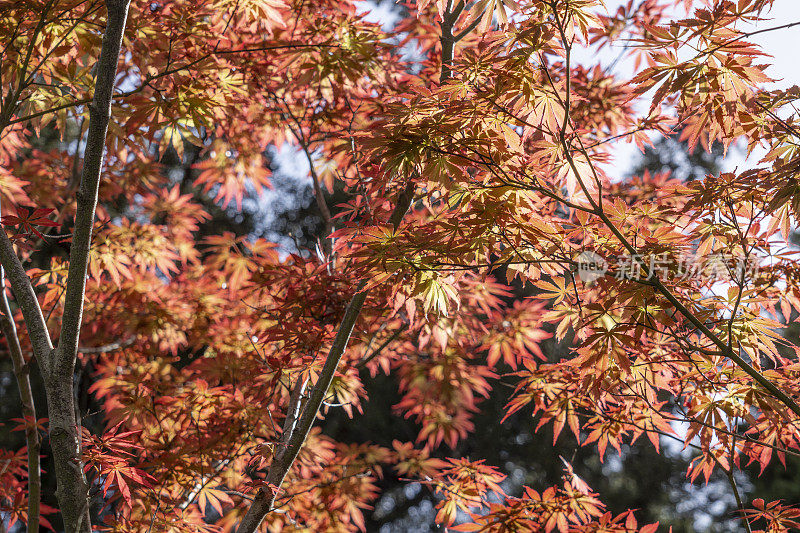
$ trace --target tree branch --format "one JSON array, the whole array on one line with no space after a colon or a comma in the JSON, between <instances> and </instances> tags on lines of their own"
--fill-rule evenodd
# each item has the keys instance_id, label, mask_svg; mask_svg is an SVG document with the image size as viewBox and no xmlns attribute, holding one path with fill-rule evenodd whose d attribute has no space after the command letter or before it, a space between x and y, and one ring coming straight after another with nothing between
<instances>
[{"instance_id":1,"label":"tree branch","mask_svg":"<svg viewBox=\"0 0 800 533\"><path fill-rule=\"evenodd\" d=\"M236 532L238 533L254 533L268 513L272 510L277 494L288 472L300 451L314 422L336 372L368 293L364 288L367 281L361 281L347 308L317 381L314 385L296 427L292 433L285 448L277 453L268 471L266 481L269 485L259 490ZM410 182L401 194L389 220L396 231L403 217L408 210L413 200L414 184Z\"/></svg>"},{"instance_id":2,"label":"tree branch","mask_svg":"<svg viewBox=\"0 0 800 533\"><path fill-rule=\"evenodd\" d=\"M49 373L49 366L53 347L43 314L29 277L17 255L13 245L7 235L4 228L0 224L0 261L9 279L16 301L20 308L27 328L34 354L45 376Z\"/></svg>"},{"instance_id":3,"label":"tree branch","mask_svg":"<svg viewBox=\"0 0 800 533\"><path fill-rule=\"evenodd\" d=\"M178 72L186 71L210 57L266 51L311 48L339 48L334 44L320 43L318 44L303 44L269 45L240 49L221 50L217 49L189 62L153 75L149 75L143 79L140 85L132 89L118 93L113 96L113 100L120 100L140 93L152 82ZM83 98L26 115L6 120L0 120L0 131L6 126L24 122L55 112L91 103L93 98Z\"/></svg>"},{"instance_id":4,"label":"tree branch","mask_svg":"<svg viewBox=\"0 0 800 533\"><path fill-rule=\"evenodd\" d=\"M363 289L367 281L361 281L346 310L319 377L313 388L297 426L281 456L276 456L267 474L267 487L259 490L238 529L236 533L254 533L268 513L272 510L279 490L287 474L304 443L322 404L348 342L353 328L366 299L368 291ZM440 83L445 82L451 75L450 65L453 59L454 39L452 32L453 26L464 5L463 1L459 1L454 12L452 8L452 0L449 0L441 25L442 63ZM415 186L411 181L400 194L396 206L389 220L396 232L403 218L413 202Z\"/></svg>"},{"instance_id":5,"label":"tree branch","mask_svg":"<svg viewBox=\"0 0 800 533\"><path fill-rule=\"evenodd\" d=\"M113 352L132 345L136 341L136 336L131 336L126 339L95 347L79 347L78 351L85 354L100 354Z\"/></svg>"},{"instance_id":6,"label":"tree branch","mask_svg":"<svg viewBox=\"0 0 800 533\"><path fill-rule=\"evenodd\" d=\"M38 533L39 529L40 502L41 494L40 439L36 424L37 418L29 374L29 364L25 361L21 348L16 327L6 294L5 274L4 269L0 266L0 311L2 315L0 319L0 326L6 339L11 356L14 372L19 390L23 416L25 423L25 432L28 461L28 514L27 529L28 533Z\"/></svg>"},{"instance_id":7,"label":"tree branch","mask_svg":"<svg viewBox=\"0 0 800 533\"><path fill-rule=\"evenodd\" d=\"M649 268L637 259L643 273L651 286L657 290L685 318L718 348L723 356L729 359L795 414L800 416L800 406L791 398L746 361L718 336L675 296ZM572 148L566 138L566 130L570 120L570 73L569 53L570 47L562 24L556 15L556 21L566 53L566 100L562 102L554 84L553 88L564 110L564 122L559 133L564 156L578 183L592 208L592 214L598 217L622 245L631 257L639 258L638 251L609 218L603 209L602 202L602 191L598 189L598 198L596 202L582 177L572 155ZM594 165L583 147L582 152L594 173Z\"/></svg>"},{"instance_id":8,"label":"tree branch","mask_svg":"<svg viewBox=\"0 0 800 533\"><path fill-rule=\"evenodd\" d=\"M305 441L329 387L350 337L353 328L362 308L368 291L362 289L366 283L362 281L357 292L351 299L318 379L313 388L299 422L285 448L275 454L273 462L268 471L266 481L270 486L259 490L238 529L238 533L254 533L272 508L279 489ZM287 421L291 418L291 413L287 413Z\"/></svg>"},{"instance_id":9,"label":"tree branch","mask_svg":"<svg viewBox=\"0 0 800 533\"><path fill-rule=\"evenodd\" d=\"M49 432L58 486L56 493L67 533L92 531L88 509L88 488L83 470L74 406L73 377L81 326L90 247L107 132L111 113L112 96L130 0L106 0L107 23L96 68L95 91L89 109L90 114L80 187L77 193L77 209L70 255L63 314L58 346L54 351L45 380L49 411Z\"/></svg>"},{"instance_id":10,"label":"tree branch","mask_svg":"<svg viewBox=\"0 0 800 533\"><path fill-rule=\"evenodd\" d=\"M64 309L54 370L71 370L77 353L78 341L83 309L83 302L91 241L107 132L111 111L112 93L114 86L129 0L107 0L108 22L97 67L97 76L93 102L89 106L90 115L80 187L77 196L77 210L69 261L69 270L66 288Z\"/></svg>"},{"instance_id":11,"label":"tree branch","mask_svg":"<svg viewBox=\"0 0 800 533\"><path fill-rule=\"evenodd\" d=\"M305 394L308 378L304 377L299 379L291 393L285 421L282 430L282 434L277 448L275 452L276 459L280 460L284 454L291 439L297 427L297 423L302 412L302 400Z\"/></svg>"},{"instance_id":12,"label":"tree branch","mask_svg":"<svg viewBox=\"0 0 800 533\"><path fill-rule=\"evenodd\" d=\"M441 64L440 83L443 83L451 77L451 65L454 53L454 48L456 40L452 33L454 24L460 12L454 14L451 10L452 6L452 0L448 0L446 9L442 17L442 21L440 25L441 33L440 39L441 51ZM463 0L458 5L462 10L464 5Z\"/></svg>"},{"instance_id":13,"label":"tree branch","mask_svg":"<svg viewBox=\"0 0 800 533\"><path fill-rule=\"evenodd\" d=\"M392 342L398 338L408 327L408 323L404 323L395 331L371 353L356 365L356 370L361 370L364 368L376 357Z\"/></svg>"},{"instance_id":14,"label":"tree branch","mask_svg":"<svg viewBox=\"0 0 800 533\"><path fill-rule=\"evenodd\" d=\"M322 238L322 249L328 260L332 259L331 255L333 247L333 243L330 236L333 231L333 226L332 215L325 199L323 190L320 185L321 181L315 167L309 145L303 134L301 124L292 111L289 105L282 101L287 112L290 116L297 127L296 131L290 127L290 129L306 157L310 170L310 174L312 178L315 200L325 225Z\"/></svg>"}]
</instances>

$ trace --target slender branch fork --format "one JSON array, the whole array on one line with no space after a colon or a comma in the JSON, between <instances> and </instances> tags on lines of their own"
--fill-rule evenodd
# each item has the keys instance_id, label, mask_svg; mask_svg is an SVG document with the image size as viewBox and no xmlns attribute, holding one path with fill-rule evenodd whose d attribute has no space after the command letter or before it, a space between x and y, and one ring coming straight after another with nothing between
<instances>
[{"instance_id":1,"label":"slender branch fork","mask_svg":"<svg viewBox=\"0 0 800 533\"><path fill-rule=\"evenodd\" d=\"M301 408L297 405L307 383L298 381L292 393L281 439L266 477L267 486L258 491L239 526L237 533L254 533L264 519L274 508L275 500L288 472L304 444L326 395L350 338L353 329L362 309L367 296L366 282L362 280L351 299L324 363L318 379L311 389L305 404ZM400 196L390 220L396 230L399 226L403 217L410 207L413 199L414 187L411 182Z\"/></svg>"},{"instance_id":2,"label":"slender branch fork","mask_svg":"<svg viewBox=\"0 0 800 533\"><path fill-rule=\"evenodd\" d=\"M130 0L106 0L108 18L97 68L95 92L92 98L66 105L89 104L90 118L82 173L77 197L78 205L58 348L54 348L47 326L33 288L9 238L0 227L0 310L4 315L0 321L11 351L26 418L32 417L33 431L27 430L30 478L29 527L39 514L38 435L35 428L35 413L26 363L20 347L10 307L4 294L6 274L28 329L34 355L42 368L50 411L50 438L55 460L58 485L57 495L68 533L90 531L86 480L83 475L73 400L72 378L77 354L89 253L106 137L111 111L114 84ZM281 445L267 474L268 488L259 490L239 528L239 533L254 532L273 507L276 497L316 418L367 296L366 283L362 282L351 299L318 379L307 395L308 379L300 378L292 391L281 438ZM732 360L796 414L800 416L800 406L734 352L731 346L716 335L676 298L656 277L652 285L683 315L719 348L721 353ZM453 36L454 25L465 5L461 0L454 6L450 0L441 23L442 66L440 82L445 82L450 77L454 45L471 31L474 25ZM561 140L566 157L596 213L631 254L636 251L595 202L578 173L566 138L569 116L569 90L568 86ZM14 105L24 88L32 47L25 60L19 87L4 98L0 118L0 129L52 111L11 119ZM411 182L400 195L389 222L397 229L413 201L415 187ZM31 40L31 48L45 20L50 1ZM168 71L156 77L191 68L190 64ZM232 52L215 49L219 54ZM34 451L36 460L29 458Z\"/></svg>"},{"instance_id":3,"label":"slender branch fork","mask_svg":"<svg viewBox=\"0 0 800 533\"><path fill-rule=\"evenodd\" d=\"M268 471L266 480L267 486L259 490L238 528L237 533L254 533L268 513L272 511L281 486L287 474L304 443L315 420L348 342L353 328L367 297L366 282L362 281L359 285L347 308L317 381L313 386L292 434L287 439L285 422L281 443L285 440L289 443L277 452ZM441 24L442 64L440 83L447 81L451 75L450 65L453 59L454 47L457 40L452 33L454 25L464 8L464 1L460 0L454 9L451 0L449 0ZM399 197L389 220L396 231L399 227L413 200L415 188L413 182L409 183ZM294 417L293 409L296 408L290 400L287 422Z\"/></svg>"},{"instance_id":4,"label":"slender branch fork","mask_svg":"<svg viewBox=\"0 0 800 533\"><path fill-rule=\"evenodd\" d=\"M352 330L367 296L363 280L347 308L320 375L304 405L300 405L300 400L307 385L307 380L298 380L291 395L280 444L267 474L267 486L259 490L238 529L238 533L254 533L269 512L273 511L276 498L287 474L305 441L329 387L350 337ZM719 347L723 354L731 359L793 411L800 416L800 407L735 353L732 348L715 335L656 278L653 284L685 317ZM462 0L454 7L449 0L441 24L441 36L442 62L440 83L444 83L451 75L451 66L455 43L464 38L474 27L468 28L454 37L453 27L465 5ZM636 251L602 211L602 203L595 203L578 172L566 139L566 132L569 125L569 74L567 80L567 100L563 103L565 116L561 131L561 140L568 162L592 205L591 212L600 217L631 254ZM409 185L399 199L390 221L396 230L410 206L414 190L413 185ZM568 58L570 48L561 26L561 21L557 21L561 31Z\"/></svg>"},{"instance_id":5,"label":"slender branch fork","mask_svg":"<svg viewBox=\"0 0 800 533\"><path fill-rule=\"evenodd\" d=\"M36 38L44 25L51 0L37 25L21 73L19 85L10 89L0 107L0 129L64 108L88 103L89 123L77 198L77 208L58 346L54 348L47 324L27 273L4 229L0 226L0 263L4 268L28 330L34 354L42 370L49 407L49 434L58 486L56 493L67 533L88 533L92 530L89 512L88 486L83 472L78 426L75 414L72 378L77 356L90 247L106 139L114 96L113 92L130 0L106 0L107 22L97 65L95 89L92 98L22 117L12 118L27 80L26 76ZM352 298L319 378L303 404L307 380L300 380L293 391L281 441L282 445L268 474L268 480L275 490L258 492L239 531L254 531L273 506L277 491L300 450L316 417L367 296L363 281ZM413 201L414 186L411 182L400 195L390 221L396 229ZM20 350L15 350L13 325L4 321L3 328L20 371L27 369ZM30 517L38 517L39 498L33 486L38 482L38 468L31 461L31 505L35 507ZM301 45L269 46L232 51L214 49L213 54L238 53L274 49L333 45ZM135 94L156 78L190 68L193 62L147 78L141 86L116 97ZM38 458L38 447L32 433L28 448ZM452 30L452 20L446 23L448 35ZM19 387L26 397L24 378ZM442 80L450 75L443 69ZM4 315L11 320L10 308ZM103 352L102 348L88 351Z\"/></svg>"},{"instance_id":6,"label":"slender branch fork","mask_svg":"<svg viewBox=\"0 0 800 533\"><path fill-rule=\"evenodd\" d=\"M5 269L28 330L34 354L42 370L48 403L50 445L53 453L57 483L57 495L65 529L69 533L92 531L89 513L88 488L82 466L80 439L74 406L73 375L77 354L90 246L106 138L111 112L112 97L130 0L106 0L107 22L97 65L94 95L88 107L90 116L80 186L77 195L77 209L58 347L54 349L46 323L30 281L4 229L0 230L0 262ZM12 123L11 117L24 86L31 54L27 53L18 88L5 99L0 117L0 131ZM49 3L31 40L30 53L47 15ZM13 345L13 332L8 329L9 344Z\"/></svg>"}]
</instances>

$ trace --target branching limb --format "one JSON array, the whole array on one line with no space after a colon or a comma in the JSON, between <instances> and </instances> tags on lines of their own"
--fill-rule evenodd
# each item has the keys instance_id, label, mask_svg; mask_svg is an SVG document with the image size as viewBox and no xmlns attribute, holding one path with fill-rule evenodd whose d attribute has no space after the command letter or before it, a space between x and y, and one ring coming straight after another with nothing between
<instances>
[{"instance_id":1,"label":"branching limb","mask_svg":"<svg viewBox=\"0 0 800 533\"><path fill-rule=\"evenodd\" d=\"M281 447L268 471L266 480L268 486L259 490L241 523L237 533L254 533L268 513L272 511L278 491L302 447L315 420L333 379L337 368L348 343L353 329L366 299L368 291L364 289L366 282L362 281L359 285L347 308L317 381L313 387L295 428L285 447ZM391 222L396 231L413 200L414 184L410 183L402 193L390 218ZM288 433L284 427L284 436Z\"/></svg>"},{"instance_id":2,"label":"branching limb","mask_svg":"<svg viewBox=\"0 0 800 533\"><path fill-rule=\"evenodd\" d=\"M729 469L725 470L728 480L733 492L734 497L736 501L738 509L745 526L747 533L753 533L747 516L745 507L740 495L737 484L734 477L732 468Z\"/></svg>"},{"instance_id":3,"label":"branching limb","mask_svg":"<svg viewBox=\"0 0 800 533\"><path fill-rule=\"evenodd\" d=\"M308 142L303 134L302 126L290 107L285 101L281 100L287 112L296 125L297 129L289 128L300 146L308 162L312 179L315 200L325 225L322 238L322 248L327 260L331 258L333 243L330 236L333 231L333 224L332 215L325 199L323 191L321 187L321 181L314 164L311 149Z\"/></svg>"},{"instance_id":4,"label":"branching limb","mask_svg":"<svg viewBox=\"0 0 800 533\"><path fill-rule=\"evenodd\" d=\"M107 132L111 111L112 95L128 8L129 0L108 0L108 22L97 67L97 76L93 101L89 106L90 116L80 187L77 196L77 210L71 248L63 317L55 363L53 370L72 370L77 352L90 247Z\"/></svg>"},{"instance_id":5,"label":"branching limb","mask_svg":"<svg viewBox=\"0 0 800 533\"><path fill-rule=\"evenodd\" d=\"M0 326L6 339L11 356L15 376L19 390L23 417L25 421L25 432L28 461L28 514L27 529L28 533L38 533L39 529L40 502L41 496L40 438L36 425L37 418L29 374L29 365L24 359L10 307L5 291L6 287L4 270L0 266L0 311L2 315L0 319Z\"/></svg>"},{"instance_id":6,"label":"branching limb","mask_svg":"<svg viewBox=\"0 0 800 533\"><path fill-rule=\"evenodd\" d=\"M123 340L110 343L105 345L94 347L79 347L78 351L85 354L101 354L113 352L129 346L135 342L136 338L135 336L131 336Z\"/></svg>"},{"instance_id":7,"label":"branching limb","mask_svg":"<svg viewBox=\"0 0 800 533\"><path fill-rule=\"evenodd\" d=\"M43 314L30 280L10 240L2 227L0 231L0 263L3 267L10 283L17 303L21 309L28 332L34 353L45 376L49 375L49 365L53 347Z\"/></svg>"},{"instance_id":8,"label":"branching limb","mask_svg":"<svg viewBox=\"0 0 800 533\"><path fill-rule=\"evenodd\" d=\"M305 394L308 381L308 377L301 377L297 382L291 393L285 421L283 426L280 440L275 453L276 460L280 461L286 451L288 445L297 427L297 424L301 414L303 405L302 401Z\"/></svg>"},{"instance_id":9,"label":"branching limb","mask_svg":"<svg viewBox=\"0 0 800 533\"><path fill-rule=\"evenodd\" d=\"M80 187L77 193L77 210L70 256L63 315L58 346L53 352L45 377L49 411L49 431L58 485L56 493L67 533L88 532L92 529L88 513L88 488L83 470L74 406L73 375L81 326L90 247L107 132L111 113L111 103L129 4L129 0L107 0L107 24L96 69L95 91L89 109L90 114ZM4 241L0 237L0 250Z\"/></svg>"},{"instance_id":10,"label":"branching limb","mask_svg":"<svg viewBox=\"0 0 800 533\"><path fill-rule=\"evenodd\" d=\"M454 54L454 47L457 41L456 37L452 33L456 21L464 7L463 0L459 1L455 9L452 9L452 0L448 0L447 7L440 25L441 33L440 39L441 49L441 66L440 83L444 83L452 75L451 66ZM462 39L465 35L459 34Z\"/></svg>"},{"instance_id":11,"label":"branching limb","mask_svg":"<svg viewBox=\"0 0 800 533\"><path fill-rule=\"evenodd\" d=\"M314 386L298 424L285 447L276 454L267 474L268 487L259 490L238 529L238 533L254 533L268 513L272 510L279 489L305 441L326 394L350 337L353 328L362 308L368 292L363 289L366 283L362 282L347 308L343 319L317 381ZM287 420L292 419L291 415L287 413Z\"/></svg>"},{"instance_id":12,"label":"branching limb","mask_svg":"<svg viewBox=\"0 0 800 533\"><path fill-rule=\"evenodd\" d=\"M367 296L366 281L361 281L347 308L317 381L314 385L296 427L280 457L276 456L267 474L268 486L259 490L238 529L237 533L254 533L268 513L272 510L279 490L289 470L300 451L315 420L332 381L353 329ZM454 39L452 32L453 26L465 3L460 0L453 10L452 0L449 0L441 25L442 33L442 68L439 83L445 82L451 75L450 65L453 59ZM397 230L414 199L415 185L411 181L399 195L396 206L389 219L390 224Z\"/></svg>"},{"instance_id":13,"label":"branching limb","mask_svg":"<svg viewBox=\"0 0 800 533\"><path fill-rule=\"evenodd\" d=\"M211 57L267 51L315 48L338 48L336 44L321 43L317 44L303 44L269 45L248 48L224 50L216 49L182 65L167 69L159 73L145 77L140 85L135 88L117 93L113 96L113 100L122 100L141 92L153 82L159 79L165 78L175 73L187 71ZM29 114L4 121L0 120L0 126L27 122L33 119L62 110L73 108L92 103L93 99L89 98L83 98Z\"/></svg>"}]
</instances>

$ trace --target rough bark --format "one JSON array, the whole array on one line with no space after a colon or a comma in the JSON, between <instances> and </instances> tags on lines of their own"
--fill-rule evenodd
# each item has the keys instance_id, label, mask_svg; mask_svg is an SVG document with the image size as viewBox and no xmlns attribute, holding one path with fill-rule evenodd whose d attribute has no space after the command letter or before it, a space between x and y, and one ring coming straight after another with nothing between
<instances>
[{"instance_id":1,"label":"rough bark","mask_svg":"<svg viewBox=\"0 0 800 533\"><path fill-rule=\"evenodd\" d=\"M0 233L0 262L4 268L9 281L17 304L21 309L34 354L39 362L43 375L47 375L49 362L53 349L52 344L39 303L25 269L17 256L11 241L3 229Z\"/></svg>"},{"instance_id":2,"label":"rough bark","mask_svg":"<svg viewBox=\"0 0 800 533\"><path fill-rule=\"evenodd\" d=\"M91 530L88 509L88 489L82 466L77 420L75 416L73 377L84 304L84 296L90 248L107 132L111 113L112 96L130 0L107 0L107 23L99 59L96 68L96 80L93 100L89 107L90 115L81 181L77 196L77 210L72 241L63 315L58 346L53 352L45 377L49 417L49 434L58 485L56 493L67 533Z\"/></svg>"}]
</instances>

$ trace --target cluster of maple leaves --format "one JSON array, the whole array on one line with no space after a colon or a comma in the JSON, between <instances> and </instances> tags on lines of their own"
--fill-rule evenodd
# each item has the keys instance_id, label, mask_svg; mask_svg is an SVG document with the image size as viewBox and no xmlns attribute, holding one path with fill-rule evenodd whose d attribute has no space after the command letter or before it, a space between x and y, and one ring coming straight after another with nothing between
<instances>
[{"instance_id":1,"label":"cluster of maple leaves","mask_svg":"<svg viewBox=\"0 0 800 533\"><path fill-rule=\"evenodd\" d=\"M476 430L471 418L506 373L518 383L508 412L532 407L541 426L551 422L555 438L567 425L581 444L596 444L599 454L645 435L657 449L662 438L677 439L697 453L688 473L691 479L757 462L762 469L800 451L800 370L797 349L781 337L781 327L800 312L798 257L787 241L799 216L797 90L764 90L763 54L739 27L764 15L773 0L633 0L610 12L600 0L448 1L409 3L394 30L371 24L350 0L132 1L114 97L86 290L80 361L94 369L91 394L102 403L107 430L99 435L83 429L82 454L101 531L234 531L277 454L293 393L314 385L350 299L357 290L369 291L322 408L355 412L367 400L361 378L381 372L397 375L403 396L395 411L419 424L418 439L388 447L339 443L313 428L283 483L264 526L271 531L346 531L364 528L364 512L379 495L376 482L387 471L428 486L439 498L437 522L461 531L655 531L656 524L638 526L632 510L613 515L567 463L562 485L505 495L502 472L478 459L447 457L447 450ZM104 4L96 0L7 0L0 3L1 54L0 170L3 223L25 263L47 242L69 241L81 155L105 18ZM317 197L342 187L351 199L339 208L316 254L287 253L272 243L226 233L198 239L198 228L211 218L198 199L208 196L223 208L238 209L244 196L271 186L267 149L290 142L308 162ZM749 150L767 148L759 168L684 183L659 174L621 181L608 164L615 143L647 144L652 136L681 129L694 146L744 141ZM0 512L10 527L28 519L26 451L1 451ZM63 314L67 264L56 254L28 272L53 333ZM600 66L576 65L571 54L578 45L609 46L623 42L637 72L632 79L619 78ZM641 256L642 277L605 276L589 283L574 276L578 256L589 250L615 265L622 256ZM678 277L680 259L687 253L761 260L753 271ZM771 532L800 527L800 510L782 503L754 500L741 518ZM549 362L538 346L550 333L574 340L569 358ZM165 171L165 152L189 160L188 144L197 154L183 176ZM515 280L536 286L536 297L509 303L507 284ZM414 194L410 211L395 225L390 214L408 189ZM31 353L22 315L14 313L26 358ZM62 141L46 148L36 140L54 132ZM21 425L46 430L47 421L23 420ZM647 270L657 256L668 273ZM502 266L508 277L501 283L490 275ZM688 422L688 432L676 434L675 421ZM452 58L444 52L449 39L456 44ZM422 60L405 53L415 45Z\"/></svg>"}]
</instances>

